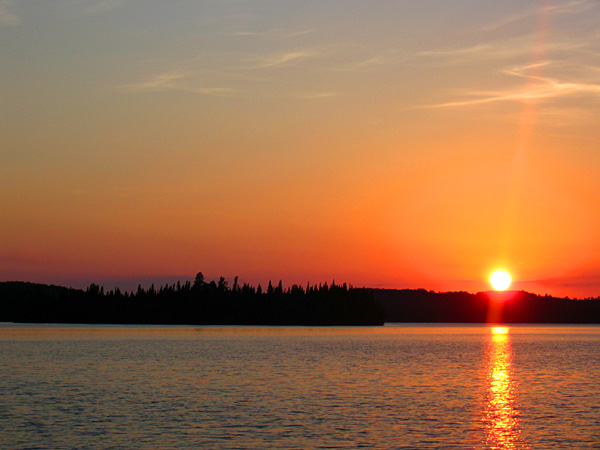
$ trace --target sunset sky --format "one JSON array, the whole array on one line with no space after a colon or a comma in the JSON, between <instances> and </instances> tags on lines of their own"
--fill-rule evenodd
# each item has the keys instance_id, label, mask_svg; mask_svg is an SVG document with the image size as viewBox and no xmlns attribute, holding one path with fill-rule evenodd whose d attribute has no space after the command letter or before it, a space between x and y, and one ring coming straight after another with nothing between
<instances>
[{"instance_id":1,"label":"sunset sky","mask_svg":"<svg viewBox=\"0 0 600 450\"><path fill-rule=\"evenodd\" d=\"M19 280L81 287L95 281L108 287L189 279L201 270L208 279L223 276L254 284L282 280L286 285L337 281L357 286L477 291L489 289L488 274L498 267L512 273L514 289L572 297L600 296L600 2L593 0L553 1L306 1L0 0L0 281Z\"/></svg>"}]
</instances>

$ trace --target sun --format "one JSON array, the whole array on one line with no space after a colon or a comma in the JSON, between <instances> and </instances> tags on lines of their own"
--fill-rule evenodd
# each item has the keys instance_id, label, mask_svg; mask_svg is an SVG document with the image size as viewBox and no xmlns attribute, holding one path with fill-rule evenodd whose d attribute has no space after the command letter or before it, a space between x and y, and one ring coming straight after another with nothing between
<instances>
[{"instance_id":1,"label":"sun","mask_svg":"<svg viewBox=\"0 0 600 450\"><path fill-rule=\"evenodd\" d=\"M501 270L497 270L491 274L490 278L490 282L493 288L498 291L503 291L507 289L510 285L512 280L510 274L505 271Z\"/></svg>"}]
</instances>

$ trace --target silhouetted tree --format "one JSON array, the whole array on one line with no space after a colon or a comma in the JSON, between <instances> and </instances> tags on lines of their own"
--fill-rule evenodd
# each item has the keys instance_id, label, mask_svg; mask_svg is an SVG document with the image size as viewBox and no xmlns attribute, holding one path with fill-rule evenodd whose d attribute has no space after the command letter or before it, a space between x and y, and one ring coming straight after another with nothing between
<instances>
[{"instance_id":1,"label":"silhouetted tree","mask_svg":"<svg viewBox=\"0 0 600 450\"><path fill-rule=\"evenodd\" d=\"M193 286L194 289L198 289L202 287L205 283L204 278L204 274L203 276L202 272L198 272L195 278Z\"/></svg>"}]
</instances>

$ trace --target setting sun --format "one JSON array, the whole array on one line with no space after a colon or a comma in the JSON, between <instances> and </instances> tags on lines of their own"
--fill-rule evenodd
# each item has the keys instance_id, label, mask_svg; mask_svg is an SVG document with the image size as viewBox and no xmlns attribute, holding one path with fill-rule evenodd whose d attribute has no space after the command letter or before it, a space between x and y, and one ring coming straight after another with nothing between
<instances>
[{"instance_id":1,"label":"setting sun","mask_svg":"<svg viewBox=\"0 0 600 450\"><path fill-rule=\"evenodd\" d=\"M507 289L510 285L512 280L510 274L503 270L499 270L492 273L490 277L490 283L495 290L499 291L503 291Z\"/></svg>"}]
</instances>

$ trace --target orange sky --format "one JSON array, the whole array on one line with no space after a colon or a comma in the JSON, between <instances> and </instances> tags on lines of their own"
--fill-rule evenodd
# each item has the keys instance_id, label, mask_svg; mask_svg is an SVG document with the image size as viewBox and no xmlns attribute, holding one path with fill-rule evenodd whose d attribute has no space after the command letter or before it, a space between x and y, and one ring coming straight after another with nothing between
<instances>
[{"instance_id":1,"label":"orange sky","mask_svg":"<svg viewBox=\"0 0 600 450\"><path fill-rule=\"evenodd\" d=\"M285 284L338 280L360 286L478 291L488 289L487 276L499 266L513 274L513 288L570 297L600 296L600 42L600 5L595 1L493 3L473 1L449 2L183 2L169 7L160 1L91 1L79 4L58 0L54 2L0 2L0 94L0 280L19 280L83 286L92 282L130 287L134 281L189 279L200 270L210 279L221 275L255 283L282 279Z\"/></svg>"}]
</instances>

